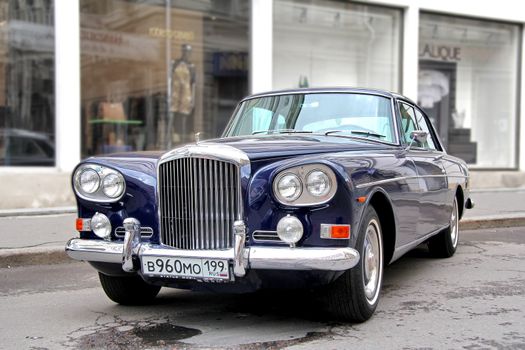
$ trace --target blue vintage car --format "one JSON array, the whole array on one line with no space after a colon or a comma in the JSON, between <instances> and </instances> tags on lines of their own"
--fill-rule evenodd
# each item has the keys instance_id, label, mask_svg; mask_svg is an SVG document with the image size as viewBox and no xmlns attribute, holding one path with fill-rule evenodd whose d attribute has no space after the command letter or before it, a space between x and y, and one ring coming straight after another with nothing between
<instances>
[{"instance_id":1,"label":"blue vintage car","mask_svg":"<svg viewBox=\"0 0 525 350\"><path fill-rule=\"evenodd\" d=\"M71 258L88 261L99 273L101 284L109 299L121 304L138 304L152 301L162 286L198 290L247 292L262 288L289 287L319 288L328 310L337 318L361 322L371 317L378 304L385 264L391 263L417 245L426 242L432 255L448 258L455 253L459 240L458 222L466 209L473 206L469 196L469 172L464 161L447 154L425 113L410 100L400 95L379 90L335 88L279 91L249 96L240 102L221 138L188 144L164 153L154 152L129 153L89 158L79 164L73 173L72 182L78 205L77 229L80 235L67 243L66 250Z\"/></svg>"}]
</instances>

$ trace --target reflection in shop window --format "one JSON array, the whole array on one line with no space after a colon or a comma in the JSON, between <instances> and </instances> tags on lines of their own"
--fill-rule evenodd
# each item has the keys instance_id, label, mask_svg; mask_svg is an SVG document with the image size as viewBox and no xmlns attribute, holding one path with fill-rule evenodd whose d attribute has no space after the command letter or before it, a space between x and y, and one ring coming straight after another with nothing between
<instances>
[{"instance_id":1,"label":"reflection in shop window","mask_svg":"<svg viewBox=\"0 0 525 350\"><path fill-rule=\"evenodd\" d=\"M520 25L431 14L422 14L420 19L419 76L419 86L418 101L435 126L443 144L448 152L463 159L474 167L487 168L515 168L517 148L516 132L517 122L517 86L520 33Z\"/></svg>"},{"instance_id":2,"label":"reflection in shop window","mask_svg":"<svg viewBox=\"0 0 525 350\"><path fill-rule=\"evenodd\" d=\"M80 0L81 42L82 152L84 156L95 154L126 151L162 150L194 140L194 134L199 131L206 138L219 136L227 122L238 100L248 94L248 24L249 2L237 0L214 2L204 0L159 2L153 0L137 1L112 0L108 1Z\"/></svg>"},{"instance_id":3,"label":"reflection in shop window","mask_svg":"<svg viewBox=\"0 0 525 350\"><path fill-rule=\"evenodd\" d=\"M310 1L284 0L275 0L273 16L274 17L273 88L284 88L330 86L353 86L379 88L395 91L399 90L402 11L398 9L339 1L314 0Z\"/></svg>"},{"instance_id":4,"label":"reflection in shop window","mask_svg":"<svg viewBox=\"0 0 525 350\"><path fill-rule=\"evenodd\" d=\"M0 166L53 166L55 162L54 148L55 128L54 58L54 36L53 1L0 0L0 161Z\"/></svg>"}]
</instances>

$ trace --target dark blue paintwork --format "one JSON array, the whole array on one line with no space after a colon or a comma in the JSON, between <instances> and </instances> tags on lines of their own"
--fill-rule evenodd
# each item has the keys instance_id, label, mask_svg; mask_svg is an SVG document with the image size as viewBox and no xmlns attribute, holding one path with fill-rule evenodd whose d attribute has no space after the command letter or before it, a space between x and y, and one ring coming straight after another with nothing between
<instances>
[{"instance_id":1,"label":"dark blue paintwork","mask_svg":"<svg viewBox=\"0 0 525 350\"><path fill-rule=\"evenodd\" d=\"M224 144L244 151L250 159L251 174L245 174L242 183L245 219L248 229L247 245L274 245L279 243L254 241L251 234L256 230L275 231L279 218L292 213L302 221L305 228L305 235L297 245L306 247L337 246L354 246L363 211L370 202L380 200L384 205L379 216L391 214L393 221L385 221L391 226L383 227L387 257L392 261L426 238L448 226L454 196L460 198L460 216L468 198L468 168L462 160L446 154L437 140L438 150L431 151L414 148L406 150L407 144L389 144L356 138L349 139L338 135L280 134L224 138L206 141L202 144ZM104 213L110 217L113 227L120 226L126 217L135 217L145 226L152 227L155 232L150 242L159 243L156 191L156 168L161 152L143 152L119 154L89 158L83 162L100 164L118 170L124 175L127 187L124 197L118 202L110 205L93 203L77 197L79 217L90 218L96 211ZM321 205L299 208L280 204L273 198L272 181L278 172L289 167L311 163L321 163L330 167L336 174L338 191L331 201ZM320 238L319 230L322 223L350 224L352 233L350 240L328 240ZM400 100L412 103L400 95L370 90L343 89L344 92L364 91L391 98L394 106ZM88 232L81 232L83 238L97 238ZM397 123L400 127L400 115L396 110ZM358 197L365 197L364 204L357 201ZM311 90L320 93L333 89Z\"/></svg>"}]
</instances>

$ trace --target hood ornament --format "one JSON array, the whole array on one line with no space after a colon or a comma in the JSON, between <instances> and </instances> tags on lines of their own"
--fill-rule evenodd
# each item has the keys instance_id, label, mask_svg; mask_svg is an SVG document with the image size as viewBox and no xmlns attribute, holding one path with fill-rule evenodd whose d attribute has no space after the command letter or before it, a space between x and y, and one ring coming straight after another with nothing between
<instances>
[{"instance_id":1,"label":"hood ornament","mask_svg":"<svg viewBox=\"0 0 525 350\"><path fill-rule=\"evenodd\" d=\"M194 136L195 140L196 143L200 142L200 138L202 133L200 132L196 132Z\"/></svg>"}]
</instances>

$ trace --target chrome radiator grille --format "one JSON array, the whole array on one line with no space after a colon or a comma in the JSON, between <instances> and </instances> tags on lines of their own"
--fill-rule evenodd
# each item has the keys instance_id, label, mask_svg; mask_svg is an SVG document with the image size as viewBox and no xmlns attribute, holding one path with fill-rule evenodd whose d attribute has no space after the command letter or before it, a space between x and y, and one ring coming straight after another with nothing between
<instances>
[{"instance_id":1,"label":"chrome radiator grille","mask_svg":"<svg viewBox=\"0 0 525 350\"><path fill-rule=\"evenodd\" d=\"M159 166L159 199L161 238L164 244L181 249L223 249L233 247L233 224L240 210L239 189L239 171L236 165L223 161L201 158L179 158L163 163Z\"/></svg>"}]
</instances>

